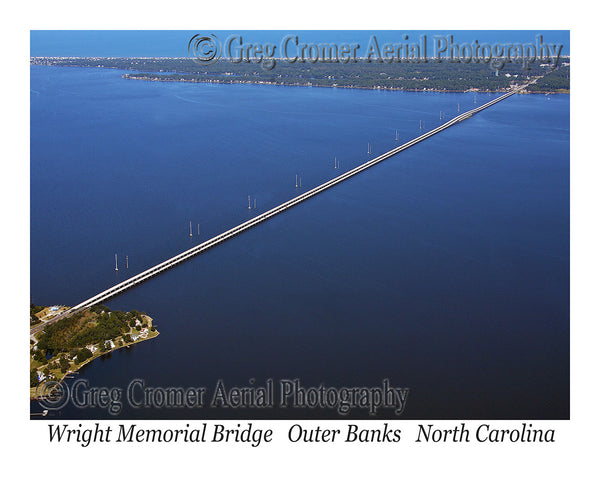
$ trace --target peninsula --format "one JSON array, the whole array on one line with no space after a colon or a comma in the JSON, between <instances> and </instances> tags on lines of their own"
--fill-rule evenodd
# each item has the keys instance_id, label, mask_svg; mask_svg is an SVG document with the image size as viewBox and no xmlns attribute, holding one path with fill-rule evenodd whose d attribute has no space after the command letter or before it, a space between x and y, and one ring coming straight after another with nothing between
<instances>
[{"instance_id":1,"label":"peninsula","mask_svg":"<svg viewBox=\"0 0 600 480\"><path fill-rule=\"evenodd\" d=\"M153 319L144 313L133 310L128 312L114 311L103 305L95 305L76 314L53 323L48 323L43 330L30 336L30 398L36 398L38 385L47 381L61 381L95 359L112 351L154 338L160 334L153 324ZM31 304L30 309L30 326L46 323L54 317L68 308L63 306L44 307Z\"/></svg>"}]
</instances>

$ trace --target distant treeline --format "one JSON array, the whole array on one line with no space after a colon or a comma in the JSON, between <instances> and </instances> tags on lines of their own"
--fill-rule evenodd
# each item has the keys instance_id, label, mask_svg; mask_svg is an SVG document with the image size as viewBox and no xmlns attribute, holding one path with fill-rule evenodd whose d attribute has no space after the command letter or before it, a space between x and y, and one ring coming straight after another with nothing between
<instances>
[{"instance_id":1,"label":"distant treeline","mask_svg":"<svg viewBox=\"0 0 600 480\"><path fill-rule=\"evenodd\" d=\"M188 58L33 58L30 63L61 66L98 67L131 70L137 73L125 74L124 78L160 81L174 81L228 83L259 83L264 84L402 90L411 91L431 90L435 91L462 92L470 90L489 91L504 91L512 86L526 83L536 77L544 77L528 89L533 92L560 92L569 91L569 65L563 62L553 71L549 65L531 64L531 70L524 70L520 64L507 64L498 72L485 63L450 63L446 61L419 63L389 63L367 62L361 59L356 63L291 63L279 61L272 70L267 70L259 63L248 62L234 63L223 59L211 65L201 65Z\"/></svg>"},{"instance_id":2,"label":"distant treeline","mask_svg":"<svg viewBox=\"0 0 600 480\"><path fill-rule=\"evenodd\" d=\"M552 71L536 82L528 87L529 91L537 93L556 92L565 92L569 91L570 79L570 71L568 66Z\"/></svg>"}]
</instances>

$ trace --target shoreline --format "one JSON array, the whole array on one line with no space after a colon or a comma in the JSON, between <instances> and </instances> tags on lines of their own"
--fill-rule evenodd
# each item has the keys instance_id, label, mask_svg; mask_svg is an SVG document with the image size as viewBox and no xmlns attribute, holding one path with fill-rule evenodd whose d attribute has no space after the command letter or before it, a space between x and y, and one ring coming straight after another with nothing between
<instances>
[{"instance_id":1,"label":"shoreline","mask_svg":"<svg viewBox=\"0 0 600 480\"><path fill-rule=\"evenodd\" d=\"M224 81L212 79L205 80L196 78L190 79L159 77L141 77L134 74L124 74L120 77L126 80L133 80L153 82L204 83L230 85L257 85L287 87L324 88L331 88L384 91L397 91L415 93L506 93L511 89L495 90L482 90L474 88L463 90L440 89L430 88L417 89L393 87L370 87L347 85L329 85L276 82L245 80L232 80ZM548 95L551 94L570 94L570 90L542 90L533 92L525 91L519 93L521 94L533 95L538 94Z\"/></svg>"},{"instance_id":2,"label":"shoreline","mask_svg":"<svg viewBox=\"0 0 600 480\"><path fill-rule=\"evenodd\" d=\"M137 341L121 346L117 346L113 349L109 350L98 355L90 358L78 365L76 369L67 371L64 376L60 379L55 381L60 384L71 375L76 373L84 366L103 356L124 348L127 348L134 345L157 337L160 333L156 331L154 336L136 340ZM39 387L30 387L30 401L39 399L44 398L35 395L36 391Z\"/></svg>"},{"instance_id":3,"label":"shoreline","mask_svg":"<svg viewBox=\"0 0 600 480\"><path fill-rule=\"evenodd\" d=\"M69 68L86 68L128 71L133 73L122 73L121 78L127 80L139 80L151 82L205 83L231 85L259 85L301 87L330 88L385 91L396 91L416 93L422 93L426 92L437 93L505 93L510 91L510 87L499 89L483 89L476 87L461 89L419 88L412 88L377 86L373 87L356 85L320 84L293 82L275 82L263 80L232 79L224 80L212 78L208 79L194 78L168 78L157 73L125 67L109 65L81 65L36 63L30 62L30 65L64 67ZM531 91L520 92L522 94L540 94L544 95L555 94L570 94L570 89L563 89ZM178 75L195 75L193 74L174 71L167 73Z\"/></svg>"},{"instance_id":4,"label":"shoreline","mask_svg":"<svg viewBox=\"0 0 600 480\"><path fill-rule=\"evenodd\" d=\"M145 337L138 336L138 338L130 343L126 343L123 338L126 335L131 335L135 333L135 327L131 327L129 332L124 333L117 337L111 340L116 346L103 352L99 349L88 358L81 363L75 364L71 359L69 362L69 369L63 375L62 372L55 373L55 368L50 371L57 377L49 380L45 378L35 387L30 387L30 401L43 398L43 396L38 396L37 391L45 382L52 381L60 384L66 379L77 373L83 367L104 356L120 349L126 348L157 337L161 333L156 329L152 332L153 320L149 315L142 315L144 319L148 322L148 335ZM48 365L41 365L35 369L41 371ZM118 341L123 341L122 345L117 344ZM61 375L59 379L57 375Z\"/></svg>"}]
</instances>

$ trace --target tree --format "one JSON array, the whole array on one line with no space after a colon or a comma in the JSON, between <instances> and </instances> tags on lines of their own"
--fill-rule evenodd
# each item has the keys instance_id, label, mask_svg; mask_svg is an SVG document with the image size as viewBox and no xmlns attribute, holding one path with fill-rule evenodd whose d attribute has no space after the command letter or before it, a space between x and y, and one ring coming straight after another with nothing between
<instances>
[{"instance_id":1,"label":"tree","mask_svg":"<svg viewBox=\"0 0 600 480\"><path fill-rule=\"evenodd\" d=\"M44 354L42 350L38 349L39 350L36 350L33 356L34 360L35 360L41 363L47 363L47 361Z\"/></svg>"},{"instance_id":2,"label":"tree","mask_svg":"<svg viewBox=\"0 0 600 480\"><path fill-rule=\"evenodd\" d=\"M30 372L30 387L36 387L38 384L37 371L36 369L32 369Z\"/></svg>"},{"instance_id":3,"label":"tree","mask_svg":"<svg viewBox=\"0 0 600 480\"><path fill-rule=\"evenodd\" d=\"M65 356L61 356L59 359L59 365L62 373L66 373L66 372L69 367L69 363L66 357Z\"/></svg>"},{"instance_id":4,"label":"tree","mask_svg":"<svg viewBox=\"0 0 600 480\"><path fill-rule=\"evenodd\" d=\"M86 348L81 348L80 350L79 348L77 355L77 359L78 363L81 363L88 359L92 357L94 355Z\"/></svg>"}]
</instances>

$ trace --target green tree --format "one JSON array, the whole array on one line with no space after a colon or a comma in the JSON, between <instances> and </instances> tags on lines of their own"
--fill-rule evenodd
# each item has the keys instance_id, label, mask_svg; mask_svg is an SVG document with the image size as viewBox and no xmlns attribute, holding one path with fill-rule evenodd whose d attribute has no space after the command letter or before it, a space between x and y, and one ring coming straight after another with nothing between
<instances>
[{"instance_id":1,"label":"green tree","mask_svg":"<svg viewBox=\"0 0 600 480\"><path fill-rule=\"evenodd\" d=\"M38 384L39 383L37 377L37 371L36 369L32 369L30 372L30 387L36 387Z\"/></svg>"},{"instance_id":2,"label":"green tree","mask_svg":"<svg viewBox=\"0 0 600 480\"><path fill-rule=\"evenodd\" d=\"M60 371L65 374L69 367L69 363L66 357L65 356L61 356L59 360Z\"/></svg>"},{"instance_id":3,"label":"green tree","mask_svg":"<svg viewBox=\"0 0 600 480\"><path fill-rule=\"evenodd\" d=\"M42 350L38 349L39 350L36 350L33 356L34 360L35 360L41 363L47 363L47 361L44 354Z\"/></svg>"},{"instance_id":4,"label":"green tree","mask_svg":"<svg viewBox=\"0 0 600 480\"><path fill-rule=\"evenodd\" d=\"M86 348L82 348L78 351L77 356L77 360L81 363L88 359L92 357L93 355L90 350Z\"/></svg>"}]
</instances>

